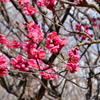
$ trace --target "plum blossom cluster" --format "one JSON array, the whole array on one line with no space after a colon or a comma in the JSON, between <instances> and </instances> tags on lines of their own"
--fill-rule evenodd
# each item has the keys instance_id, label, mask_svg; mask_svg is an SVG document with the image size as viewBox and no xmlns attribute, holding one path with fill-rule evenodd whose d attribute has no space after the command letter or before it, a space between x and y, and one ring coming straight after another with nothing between
<instances>
[{"instance_id":1,"label":"plum blossom cluster","mask_svg":"<svg viewBox=\"0 0 100 100\"><path fill-rule=\"evenodd\" d=\"M37 60L37 61L33 59L29 59L27 60L28 62L28 67L30 68L34 68L41 71L40 72L40 73L44 79L48 80L52 78L57 79L59 76L55 74L56 69L54 67L50 67L50 65L48 65L44 66L42 60Z\"/></svg>"},{"instance_id":2,"label":"plum blossom cluster","mask_svg":"<svg viewBox=\"0 0 100 100\"><path fill-rule=\"evenodd\" d=\"M26 61L28 62L28 66L29 68L33 68L39 70L41 70L42 66L43 68L43 64L42 60L29 59Z\"/></svg>"},{"instance_id":3,"label":"plum blossom cluster","mask_svg":"<svg viewBox=\"0 0 100 100\"><path fill-rule=\"evenodd\" d=\"M18 69L22 71L26 71L30 70L27 66L27 64L28 66L27 61L25 61L22 57L22 55L19 55L15 58L11 58L11 59L10 63L15 67L13 68Z\"/></svg>"},{"instance_id":4,"label":"plum blossom cluster","mask_svg":"<svg viewBox=\"0 0 100 100\"><path fill-rule=\"evenodd\" d=\"M22 8L24 14L29 15L31 15L37 13L37 9L36 9L32 6L30 4L29 0L19 0L18 3L22 6L23 10Z\"/></svg>"},{"instance_id":5,"label":"plum blossom cluster","mask_svg":"<svg viewBox=\"0 0 100 100\"><path fill-rule=\"evenodd\" d=\"M29 58L32 59L44 59L44 58L46 55L44 50L40 48L37 49L37 45L35 44L31 41L23 43L23 51L26 52L27 52Z\"/></svg>"},{"instance_id":6,"label":"plum blossom cluster","mask_svg":"<svg viewBox=\"0 0 100 100\"><path fill-rule=\"evenodd\" d=\"M30 37L34 43L39 42L42 40L43 40L44 36L44 35L41 29L40 30L40 26L35 23L34 21L30 21L29 23L24 22L23 24L26 25L27 31L28 29L28 34L26 35L29 39Z\"/></svg>"},{"instance_id":7,"label":"plum blossom cluster","mask_svg":"<svg viewBox=\"0 0 100 100\"><path fill-rule=\"evenodd\" d=\"M55 4L56 0L55 0L37 0L37 5L40 6L45 6L49 9L53 11L53 7L57 5Z\"/></svg>"},{"instance_id":8,"label":"plum blossom cluster","mask_svg":"<svg viewBox=\"0 0 100 100\"><path fill-rule=\"evenodd\" d=\"M21 42L17 41L18 40L13 40L7 39L5 35L1 34L0 35L0 43L6 46L7 47L17 48L21 47Z\"/></svg>"},{"instance_id":9,"label":"plum blossom cluster","mask_svg":"<svg viewBox=\"0 0 100 100\"><path fill-rule=\"evenodd\" d=\"M56 78L54 79L58 78L58 75L55 74L55 70L56 71L52 66L52 69L49 65L45 65L44 67L44 64L42 60L43 59L45 58L46 54L44 50L38 47L36 43L42 42L41 41L44 37L42 30L41 30L39 25L38 25L32 21L31 21L28 23L25 22L23 23L28 31L28 34L26 36L29 38L25 41L27 42L22 43L22 45L23 51L27 53L28 57L28 59L23 59L22 55L19 55L15 58L11 58L11 63L14 67L14 68L19 70L22 71L28 71L32 69L33 68L38 70L43 78L47 80L52 78ZM57 46L58 52L65 44L65 40L66 42L65 38L60 39L57 35L57 33L56 32L52 32L52 33L48 35L48 40L49 38L51 42L54 42L54 45Z\"/></svg>"},{"instance_id":10,"label":"plum blossom cluster","mask_svg":"<svg viewBox=\"0 0 100 100\"><path fill-rule=\"evenodd\" d=\"M22 44L20 41L14 40L13 41L9 40L8 41L6 44L7 47L12 48L19 48L23 45Z\"/></svg>"},{"instance_id":11,"label":"plum blossom cluster","mask_svg":"<svg viewBox=\"0 0 100 100\"><path fill-rule=\"evenodd\" d=\"M33 68L39 70L43 70L39 72L41 73L40 74L44 77L43 78L47 80L52 78L56 78L54 79L58 78L58 74L57 76L55 73L56 70L53 68L49 68L49 65L45 66L43 66L43 62L41 60L29 59L23 59L22 55L19 55L15 58L11 58L10 64L11 63L14 67L14 68L19 70L22 71L28 71L32 69Z\"/></svg>"},{"instance_id":12,"label":"plum blossom cluster","mask_svg":"<svg viewBox=\"0 0 100 100\"><path fill-rule=\"evenodd\" d=\"M0 53L0 76L5 76L7 73L8 69L8 65L6 59L3 54Z\"/></svg>"},{"instance_id":13,"label":"plum blossom cluster","mask_svg":"<svg viewBox=\"0 0 100 100\"><path fill-rule=\"evenodd\" d=\"M49 65L46 66L41 69L45 71L40 71L41 76L42 75L44 79L48 80L52 78L57 79L59 76L55 74L55 70L56 71L53 66L51 69Z\"/></svg>"},{"instance_id":14,"label":"plum blossom cluster","mask_svg":"<svg viewBox=\"0 0 100 100\"><path fill-rule=\"evenodd\" d=\"M93 34L90 34L89 31L89 26L82 26L81 24L77 24L76 26L76 30L80 32L84 32L90 36L91 37L93 37ZM87 36L82 34L78 34L79 36L80 38L81 36L81 40L86 40L90 41L90 40Z\"/></svg>"},{"instance_id":15,"label":"plum blossom cluster","mask_svg":"<svg viewBox=\"0 0 100 100\"><path fill-rule=\"evenodd\" d=\"M29 23L24 22L23 24L24 24L28 32L28 34L26 35L28 39L23 43L19 41L15 40L12 41L8 39L2 34L0 34L0 43L5 45L6 46L10 48L12 47L14 48L18 48L22 47L23 51L27 53L28 57L28 59L22 57L24 56L18 54L16 58L11 58L10 64L11 63L14 67L14 68L19 70L22 71L28 71L32 69L33 68L38 70L43 78L47 80L51 79L52 78L57 79L59 76L55 74L56 70L55 68L50 66L51 65L45 65L44 67L44 64L42 60L44 59L46 55L45 50L42 49L38 47L36 43L38 43L42 41L44 37L44 35L39 25L37 25L34 21L30 21ZM51 32L48 36L46 42L46 46L50 51L52 53L56 53L60 51L66 44L66 38L64 38L60 39L57 33L58 32ZM66 65L66 69L73 73L78 70L79 64L77 64L80 58L80 56L78 54L78 48L74 48L69 52L68 56L70 56L70 57ZM31 5L29 0L19 0L18 2L22 8L24 14L29 15L31 15L37 13L37 9L36 9ZM7 74L8 68L7 61L6 63L6 59L1 53L0 56L0 76L3 76ZM37 0L37 5L40 6L45 6L49 9L53 11L53 7L55 7L56 3L55 5L56 0ZM76 30L81 31L81 26L76 26ZM84 31L86 31L88 35L88 31L85 30L89 28L85 27ZM9 2L9 0L0 0L1 1ZM80 0L78 1L83 2L83 0ZM82 38L84 37L82 36L81 36Z\"/></svg>"},{"instance_id":16,"label":"plum blossom cluster","mask_svg":"<svg viewBox=\"0 0 100 100\"><path fill-rule=\"evenodd\" d=\"M21 71L28 71L32 69L33 68L39 70L41 75L42 75L43 78L47 80L53 78L58 78L58 75L55 75L55 69L53 68L49 68L49 65L44 66L43 62L42 61L46 55L45 51L43 49L39 48L38 48L36 43L39 43L44 37L44 36L41 29L40 30L40 26L36 24L32 21L31 21L28 23L24 22L23 24L25 25L28 31L28 34L26 36L29 38L25 41L27 42L22 43L22 45L23 51L27 53L29 59L23 59L22 55L19 55L15 58L11 58L11 61L10 61L12 65L13 65L15 69L17 69ZM61 42L63 42L60 39L60 38L57 39ZM16 40L14 44L16 45Z\"/></svg>"},{"instance_id":17,"label":"plum blossom cluster","mask_svg":"<svg viewBox=\"0 0 100 100\"><path fill-rule=\"evenodd\" d=\"M19 55L15 58L11 58L10 64L11 63L14 67L15 69L19 69L21 71L28 71L33 68L38 69L39 69L39 66L41 69L43 62L41 60L37 60L37 62L36 61L35 59L23 59L22 55ZM37 63L38 62L38 65Z\"/></svg>"},{"instance_id":18,"label":"plum blossom cluster","mask_svg":"<svg viewBox=\"0 0 100 100\"><path fill-rule=\"evenodd\" d=\"M42 30L41 30L39 25L36 24L32 21L31 21L28 23L24 22L23 24L24 24L28 31L28 34L26 36L29 38L25 41L27 42L22 43L22 45L23 51L27 53L29 59L25 60L23 59L21 55L17 56L16 58L12 58L11 60L11 64L13 64L15 68L21 70L21 71L25 71L30 70L30 68L40 69L38 67L41 65L42 66L41 60L44 59L44 58L46 55L45 51L43 49L39 48L38 48L36 43L40 42L44 37ZM13 45L17 47L18 46L19 46L17 42L17 45L15 40L13 44ZM37 67L38 63L40 63L40 65L38 66Z\"/></svg>"},{"instance_id":19,"label":"plum blossom cluster","mask_svg":"<svg viewBox=\"0 0 100 100\"><path fill-rule=\"evenodd\" d=\"M66 69L70 71L72 73L76 72L78 70L79 66L78 62L80 58L79 54L78 53L79 48L77 47L72 49L71 49L68 54L68 55L70 58L69 57L68 61L66 65Z\"/></svg>"},{"instance_id":20,"label":"plum blossom cluster","mask_svg":"<svg viewBox=\"0 0 100 100\"><path fill-rule=\"evenodd\" d=\"M64 38L60 39L57 34L57 32L52 32L48 35L46 43L46 47L50 50L51 53L55 53L59 52L62 48L63 47L66 45L66 38Z\"/></svg>"}]
</instances>

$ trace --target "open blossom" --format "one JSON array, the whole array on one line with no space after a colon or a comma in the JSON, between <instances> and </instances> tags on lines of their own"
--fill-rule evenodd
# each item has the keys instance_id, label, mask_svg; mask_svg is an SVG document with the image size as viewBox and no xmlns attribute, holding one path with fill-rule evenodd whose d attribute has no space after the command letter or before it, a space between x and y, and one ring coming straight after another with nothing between
<instances>
[{"instance_id":1,"label":"open blossom","mask_svg":"<svg viewBox=\"0 0 100 100\"><path fill-rule=\"evenodd\" d=\"M56 0L37 0L37 5L40 6L46 6L48 9L53 10L53 8L55 5Z\"/></svg>"},{"instance_id":2,"label":"open blossom","mask_svg":"<svg viewBox=\"0 0 100 100\"><path fill-rule=\"evenodd\" d=\"M43 77L44 79L48 80L52 78L57 79L59 76L55 74L55 71L57 71L53 68L49 68L49 65L46 66L41 69L45 71L40 71L40 73Z\"/></svg>"},{"instance_id":3,"label":"open blossom","mask_svg":"<svg viewBox=\"0 0 100 100\"><path fill-rule=\"evenodd\" d=\"M46 55L44 50L39 48L38 49L34 48L30 48L29 52L28 53L29 58L36 59L44 59L44 58Z\"/></svg>"},{"instance_id":4,"label":"open blossom","mask_svg":"<svg viewBox=\"0 0 100 100\"><path fill-rule=\"evenodd\" d=\"M24 14L29 15L27 16L37 13L37 9L36 9L32 6L31 6L29 2L31 0L19 0L18 3L22 6L23 10L22 8Z\"/></svg>"},{"instance_id":5,"label":"open blossom","mask_svg":"<svg viewBox=\"0 0 100 100\"><path fill-rule=\"evenodd\" d=\"M32 39L34 43L39 42L42 40L43 40L44 37L42 31L38 28L39 29L34 29L29 32L29 34L27 34L27 38L28 37Z\"/></svg>"},{"instance_id":6,"label":"open blossom","mask_svg":"<svg viewBox=\"0 0 100 100\"><path fill-rule=\"evenodd\" d=\"M43 64L42 60L37 60L37 61L34 59L29 59L27 60L28 62L28 67L30 68L41 69L43 65Z\"/></svg>"},{"instance_id":7,"label":"open blossom","mask_svg":"<svg viewBox=\"0 0 100 100\"><path fill-rule=\"evenodd\" d=\"M19 0L18 3L23 7L25 7L29 5L29 1L31 0Z\"/></svg>"},{"instance_id":8,"label":"open blossom","mask_svg":"<svg viewBox=\"0 0 100 100\"><path fill-rule=\"evenodd\" d=\"M23 51L26 52L27 52L29 58L32 59L44 59L44 58L46 55L45 51L43 49L39 48L37 50L37 45L35 44L31 41L28 42L24 43L23 44Z\"/></svg>"},{"instance_id":9,"label":"open blossom","mask_svg":"<svg viewBox=\"0 0 100 100\"><path fill-rule=\"evenodd\" d=\"M49 79L53 78L57 79L59 76L55 74L56 69L52 68L49 68L49 65L45 66L43 66L43 64L42 60L30 59L23 59L22 55L19 55L15 58L11 58L10 64L11 63L14 67L15 69L19 69L21 71L27 71L32 69L33 68L39 70L41 70L40 73L44 79L48 80Z\"/></svg>"},{"instance_id":10,"label":"open blossom","mask_svg":"<svg viewBox=\"0 0 100 100\"><path fill-rule=\"evenodd\" d=\"M19 55L15 58L11 58L10 64L11 63L14 67L15 69L19 69L21 71L27 71L31 69L28 67L27 59L26 62L23 58L22 55Z\"/></svg>"},{"instance_id":11,"label":"open blossom","mask_svg":"<svg viewBox=\"0 0 100 100\"><path fill-rule=\"evenodd\" d=\"M21 47L21 42L14 40L13 41L9 40L6 44L7 47L12 48L10 47L17 48Z\"/></svg>"},{"instance_id":12,"label":"open blossom","mask_svg":"<svg viewBox=\"0 0 100 100\"><path fill-rule=\"evenodd\" d=\"M7 74L8 69L8 65L6 59L3 54L0 53L0 76L3 76Z\"/></svg>"},{"instance_id":13,"label":"open blossom","mask_svg":"<svg viewBox=\"0 0 100 100\"><path fill-rule=\"evenodd\" d=\"M43 40L44 36L44 35L41 29L40 30L40 26L35 23L34 21L30 21L30 22L25 24L25 23L24 21L24 25L28 25L26 26L28 30L28 34L26 36L31 39L32 39L34 43L39 42L42 40Z\"/></svg>"},{"instance_id":14,"label":"open blossom","mask_svg":"<svg viewBox=\"0 0 100 100\"><path fill-rule=\"evenodd\" d=\"M11 40L6 38L3 34L0 34L0 43L5 45L6 47L10 47L17 48L21 47L21 42L15 40L11 41Z\"/></svg>"},{"instance_id":15,"label":"open blossom","mask_svg":"<svg viewBox=\"0 0 100 100\"><path fill-rule=\"evenodd\" d=\"M27 27L28 31L31 31L32 29L36 29L40 28L40 25L36 24L34 21L29 21L31 22L27 23ZM24 21L24 23L25 23L25 22Z\"/></svg>"},{"instance_id":16,"label":"open blossom","mask_svg":"<svg viewBox=\"0 0 100 100\"><path fill-rule=\"evenodd\" d=\"M0 34L0 43L2 44L6 44L7 42L7 40L5 36L6 35Z\"/></svg>"},{"instance_id":17,"label":"open blossom","mask_svg":"<svg viewBox=\"0 0 100 100\"><path fill-rule=\"evenodd\" d=\"M29 15L31 15L37 13L37 8L36 10L33 6L29 5L26 7L25 7L22 9L24 14Z\"/></svg>"},{"instance_id":18,"label":"open blossom","mask_svg":"<svg viewBox=\"0 0 100 100\"><path fill-rule=\"evenodd\" d=\"M72 73L76 72L78 70L79 66L78 62L80 58L80 55L79 57L78 52L79 48L77 47L78 48L74 48L69 51L68 56L71 58L69 58L67 63L66 64L66 69L70 71Z\"/></svg>"},{"instance_id":19,"label":"open blossom","mask_svg":"<svg viewBox=\"0 0 100 100\"><path fill-rule=\"evenodd\" d=\"M17 48L21 47L21 42L14 40L12 42L12 46L13 48Z\"/></svg>"},{"instance_id":20,"label":"open blossom","mask_svg":"<svg viewBox=\"0 0 100 100\"><path fill-rule=\"evenodd\" d=\"M76 72L77 70L78 72L79 64L75 63L67 63L66 66L67 66L66 69L70 71L72 73Z\"/></svg>"},{"instance_id":21,"label":"open blossom","mask_svg":"<svg viewBox=\"0 0 100 100\"><path fill-rule=\"evenodd\" d=\"M46 47L50 50L51 53L55 53L59 52L62 48L63 47L66 45L66 38L64 38L60 39L57 34L57 32L52 32L48 35L46 43Z\"/></svg>"}]
</instances>

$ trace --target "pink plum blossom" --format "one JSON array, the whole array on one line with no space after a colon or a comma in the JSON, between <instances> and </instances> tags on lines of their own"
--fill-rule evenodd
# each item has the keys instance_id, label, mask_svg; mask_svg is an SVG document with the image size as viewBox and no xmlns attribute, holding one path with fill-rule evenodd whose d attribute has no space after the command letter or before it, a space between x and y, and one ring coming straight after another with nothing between
<instances>
[{"instance_id":1,"label":"pink plum blossom","mask_svg":"<svg viewBox=\"0 0 100 100\"><path fill-rule=\"evenodd\" d=\"M17 48L21 47L21 42L14 40L12 42L12 46L13 48Z\"/></svg>"},{"instance_id":2,"label":"pink plum blossom","mask_svg":"<svg viewBox=\"0 0 100 100\"><path fill-rule=\"evenodd\" d=\"M0 34L0 43L2 44L6 44L7 42L7 40L5 36L6 35Z\"/></svg>"},{"instance_id":3,"label":"pink plum blossom","mask_svg":"<svg viewBox=\"0 0 100 100\"><path fill-rule=\"evenodd\" d=\"M29 58L32 59L44 59L44 58L46 55L44 50L40 48L37 49L37 45L35 44L31 41L29 42L23 43L23 51L26 52L27 52Z\"/></svg>"},{"instance_id":4,"label":"pink plum blossom","mask_svg":"<svg viewBox=\"0 0 100 100\"><path fill-rule=\"evenodd\" d=\"M37 13L37 8L36 10L33 6L29 5L26 7L25 7L22 9L24 14L29 15L31 15Z\"/></svg>"},{"instance_id":5,"label":"pink plum blossom","mask_svg":"<svg viewBox=\"0 0 100 100\"><path fill-rule=\"evenodd\" d=\"M3 54L0 53L0 76L5 76L7 73L8 69L8 65L6 59Z\"/></svg>"},{"instance_id":6,"label":"pink plum blossom","mask_svg":"<svg viewBox=\"0 0 100 100\"><path fill-rule=\"evenodd\" d=\"M20 42L16 40L10 41L12 40L8 40L6 44L7 47L10 48L20 48L21 46L21 42Z\"/></svg>"},{"instance_id":7,"label":"pink plum blossom","mask_svg":"<svg viewBox=\"0 0 100 100\"><path fill-rule=\"evenodd\" d=\"M31 0L19 0L18 3L23 7L25 7L29 5L29 1Z\"/></svg>"},{"instance_id":8,"label":"pink plum blossom","mask_svg":"<svg viewBox=\"0 0 100 100\"><path fill-rule=\"evenodd\" d=\"M80 55L79 57L78 52L79 48L77 47L78 48L74 48L69 51L68 56L71 58L69 58L67 63L66 64L66 69L70 71L72 73L76 72L78 70L79 66L78 62L80 58Z\"/></svg>"},{"instance_id":9,"label":"pink plum blossom","mask_svg":"<svg viewBox=\"0 0 100 100\"><path fill-rule=\"evenodd\" d=\"M40 30L40 26L35 23L34 21L30 21L29 23L24 24L24 26L25 24L28 30L28 34L26 36L31 39L32 39L34 43L39 42L42 40L43 40L44 36L44 35L41 29ZM25 23L25 22L24 21L24 23Z\"/></svg>"},{"instance_id":10,"label":"pink plum blossom","mask_svg":"<svg viewBox=\"0 0 100 100\"><path fill-rule=\"evenodd\" d=\"M29 59L27 60L28 62L28 67L30 68L41 69L43 65L43 62L41 60L37 60L37 61L34 59Z\"/></svg>"},{"instance_id":11,"label":"pink plum blossom","mask_svg":"<svg viewBox=\"0 0 100 100\"><path fill-rule=\"evenodd\" d=\"M45 71L40 71L40 73L43 77L44 79L48 80L52 78L57 79L59 76L55 74L55 71L57 71L53 68L48 68L51 66L48 65L44 67L41 69Z\"/></svg>"},{"instance_id":12,"label":"pink plum blossom","mask_svg":"<svg viewBox=\"0 0 100 100\"><path fill-rule=\"evenodd\" d=\"M57 34L56 32L52 32L48 35L46 43L46 47L50 50L51 53L55 53L59 52L62 48L63 47L66 45L66 38L64 38L60 39Z\"/></svg>"},{"instance_id":13,"label":"pink plum blossom","mask_svg":"<svg viewBox=\"0 0 100 100\"><path fill-rule=\"evenodd\" d=\"M15 58L11 58L10 64L11 63L14 67L15 69L19 69L21 71L27 71L31 69L28 67L27 59L26 62L23 58L22 55L19 55Z\"/></svg>"},{"instance_id":14,"label":"pink plum blossom","mask_svg":"<svg viewBox=\"0 0 100 100\"><path fill-rule=\"evenodd\" d=\"M37 5L40 6L46 6L48 9L53 10L53 8L55 5L56 0L37 0Z\"/></svg>"},{"instance_id":15,"label":"pink plum blossom","mask_svg":"<svg viewBox=\"0 0 100 100\"><path fill-rule=\"evenodd\" d=\"M75 63L67 63L66 65L66 69L70 71L72 73L76 72L77 70L78 72L79 64Z\"/></svg>"}]
</instances>

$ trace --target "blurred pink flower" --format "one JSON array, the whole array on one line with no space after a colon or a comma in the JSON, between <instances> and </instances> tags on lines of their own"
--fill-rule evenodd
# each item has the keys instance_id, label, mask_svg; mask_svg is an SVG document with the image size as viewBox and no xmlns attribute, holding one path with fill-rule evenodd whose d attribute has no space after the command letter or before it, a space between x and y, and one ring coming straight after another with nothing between
<instances>
[{"instance_id":1,"label":"blurred pink flower","mask_svg":"<svg viewBox=\"0 0 100 100\"><path fill-rule=\"evenodd\" d=\"M25 7L29 5L30 0L19 0L18 3L23 7Z\"/></svg>"},{"instance_id":2,"label":"blurred pink flower","mask_svg":"<svg viewBox=\"0 0 100 100\"><path fill-rule=\"evenodd\" d=\"M44 67L41 69L45 71L40 71L40 73L43 77L44 79L48 80L52 78L57 79L59 76L55 74L55 71L57 71L53 68L48 68L51 66L48 65Z\"/></svg>"},{"instance_id":3,"label":"blurred pink flower","mask_svg":"<svg viewBox=\"0 0 100 100\"><path fill-rule=\"evenodd\" d=\"M8 65L6 59L3 54L0 53L0 76L5 76L7 73L8 69Z\"/></svg>"},{"instance_id":4,"label":"blurred pink flower","mask_svg":"<svg viewBox=\"0 0 100 100\"><path fill-rule=\"evenodd\" d=\"M53 7L57 4L55 4L56 0L38 0L37 3L38 6L45 6L49 9L53 11Z\"/></svg>"},{"instance_id":5,"label":"blurred pink flower","mask_svg":"<svg viewBox=\"0 0 100 100\"><path fill-rule=\"evenodd\" d=\"M29 15L31 15L37 13L37 8L36 10L33 6L29 5L26 7L25 7L22 9L24 14Z\"/></svg>"},{"instance_id":6,"label":"blurred pink flower","mask_svg":"<svg viewBox=\"0 0 100 100\"><path fill-rule=\"evenodd\" d=\"M6 2L10 2L10 0L0 0L1 1Z\"/></svg>"}]
</instances>

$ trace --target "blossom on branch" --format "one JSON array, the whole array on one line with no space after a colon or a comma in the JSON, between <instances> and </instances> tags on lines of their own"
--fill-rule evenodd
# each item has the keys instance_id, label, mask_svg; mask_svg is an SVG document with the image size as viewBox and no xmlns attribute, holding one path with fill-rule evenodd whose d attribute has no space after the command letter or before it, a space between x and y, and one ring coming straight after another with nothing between
<instances>
[{"instance_id":1,"label":"blossom on branch","mask_svg":"<svg viewBox=\"0 0 100 100\"><path fill-rule=\"evenodd\" d=\"M43 63L42 60L37 60L37 61L34 59L29 59L27 60L28 62L28 67L31 68L38 69L38 70L42 68L43 67Z\"/></svg>"},{"instance_id":2,"label":"blossom on branch","mask_svg":"<svg viewBox=\"0 0 100 100\"><path fill-rule=\"evenodd\" d=\"M46 6L48 9L53 10L53 8L56 4L55 5L56 0L37 0L37 5L40 6Z\"/></svg>"},{"instance_id":3,"label":"blossom on branch","mask_svg":"<svg viewBox=\"0 0 100 100\"><path fill-rule=\"evenodd\" d=\"M23 10L22 8L24 14L28 15L29 16L33 14L37 13L37 9L36 9L32 6L30 5L29 0L19 0L18 3L22 6Z\"/></svg>"},{"instance_id":4,"label":"blossom on branch","mask_svg":"<svg viewBox=\"0 0 100 100\"><path fill-rule=\"evenodd\" d=\"M6 44L7 42L7 40L5 36L6 35L0 34L0 43L2 44Z\"/></svg>"},{"instance_id":5,"label":"blossom on branch","mask_svg":"<svg viewBox=\"0 0 100 100\"><path fill-rule=\"evenodd\" d=\"M11 63L14 67L15 69L19 69L21 71L27 71L31 69L28 67L27 59L26 62L23 58L22 55L19 55L15 58L11 58L10 64Z\"/></svg>"},{"instance_id":6,"label":"blossom on branch","mask_svg":"<svg viewBox=\"0 0 100 100\"><path fill-rule=\"evenodd\" d=\"M21 42L16 40L11 41L10 39L6 44L7 47L10 48L20 48L21 46Z\"/></svg>"},{"instance_id":7,"label":"blossom on branch","mask_svg":"<svg viewBox=\"0 0 100 100\"><path fill-rule=\"evenodd\" d=\"M31 15L37 13L37 8L36 10L33 6L29 5L26 7L25 7L22 9L24 14L29 15Z\"/></svg>"},{"instance_id":8,"label":"blossom on branch","mask_svg":"<svg viewBox=\"0 0 100 100\"><path fill-rule=\"evenodd\" d=\"M5 76L7 73L8 69L8 65L6 59L3 54L0 53L0 76Z\"/></svg>"},{"instance_id":9,"label":"blossom on branch","mask_svg":"<svg viewBox=\"0 0 100 100\"><path fill-rule=\"evenodd\" d=\"M35 23L34 21L30 21L30 22L25 24L25 23L24 21L24 25L26 25L28 32L28 34L26 36L31 39L33 40L31 41L35 42L33 43L40 42L42 39L43 41L44 35L41 29L40 30L40 26Z\"/></svg>"},{"instance_id":10,"label":"blossom on branch","mask_svg":"<svg viewBox=\"0 0 100 100\"><path fill-rule=\"evenodd\" d=\"M23 7L25 7L29 5L29 1L31 0L19 0L18 3Z\"/></svg>"},{"instance_id":11,"label":"blossom on branch","mask_svg":"<svg viewBox=\"0 0 100 100\"><path fill-rule=\"evenodd\" d=\"M23 44L23 51L26 52L27 52L29 58L32 59L44 59L44 58L46 55L45 51L43 49L39 48L37 50L37 45L35 44L31 41L28 42L24 43Z\"/></svg>"},{"instance_id":12,"label":"blossom on branch","mask_svg":"<svg viewBox=\"0 0 100 100\"><path fill-rule=\"evenodd\" d=\"M66 45L66 38L64 38L60 39L57 34L57 32L52 32L48 35L46 43L46 47L50 50L51 53L55 53L59 52L62 48L63 47Z\"/></svg>"},{"instance_id":13,"label":"blossom on branch","mask_svg":"<svg viewBox=\"0 0 100 100\"><path fill-rule=\"evenodd\" d=\"M79 57L78 52L79 48L77 47L78 48L74 48L69 51L68 56L71 58L69 58L67 63L66 64L66 69L70 71L72 73L76 72L78 70L79 66L78 62L80 58L80 55Z\"/></svg>"},{"instance_id":14,"label":"blossom on branch","mask_svg":"<svg viewBox=\"0 0 100 100\"><path fill-rule=\"evenodd\" d=\"M40 73L43 77L44 79L48 80L52 78L57 79L59 76L55 74L55 71L57 71L53 68L48 68L51 66L48 65L44 67L41 69L45 71L40 71Z\"/></svg>"},{"instance_id":15,"label":"blossom on branch","mask_svg":"<svg viewBox=\"0 0 100 100\"><path fill-rule=\"evenodd\" d=\"M90 27L88 25L84 26L80 25L82 24L77 24L75 29L79 31L80 32L84 32L92 38L93 36L94 35L89 33L89 29ZM85 40L88 39L86 40L91 41L90 38L89 38L85 35L79 33L78 36L82 39L80 40Z\"/></svg>"}]
</instances>

